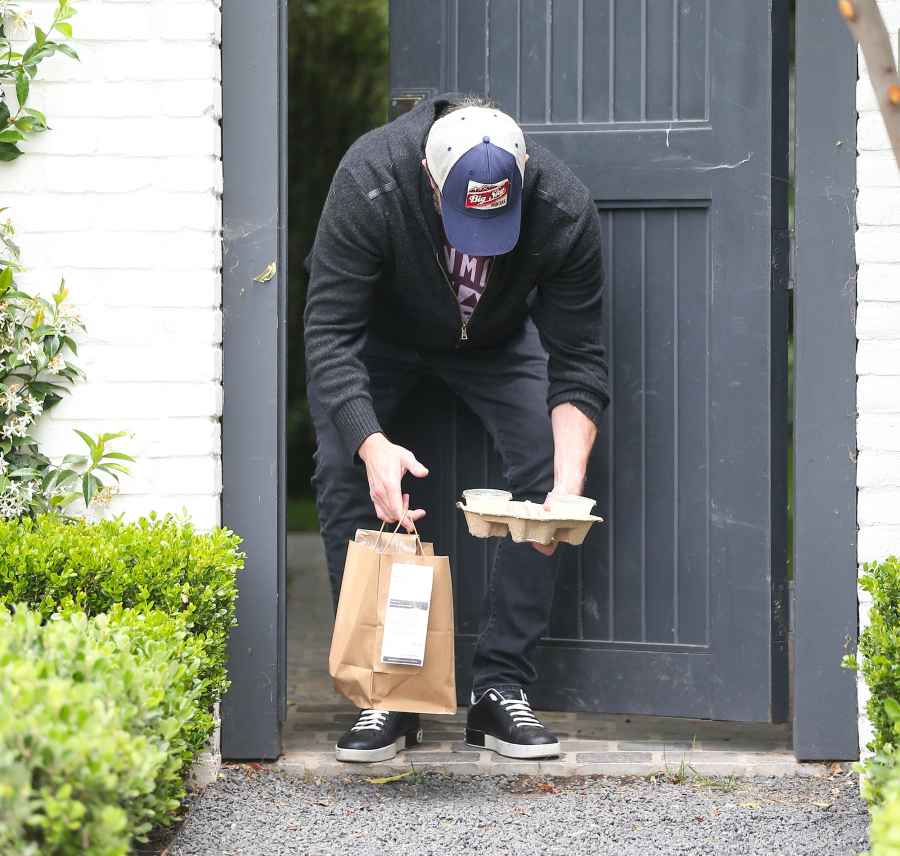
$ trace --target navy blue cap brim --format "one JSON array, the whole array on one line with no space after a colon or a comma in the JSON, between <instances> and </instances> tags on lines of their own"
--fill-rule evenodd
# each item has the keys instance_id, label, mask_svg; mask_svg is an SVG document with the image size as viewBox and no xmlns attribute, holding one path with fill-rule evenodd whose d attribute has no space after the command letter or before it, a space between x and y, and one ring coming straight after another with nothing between
<instances>
[{"instance_id":1,"label":"navy blue cap brim","mask_svg":"<svg viewBox=\"0 0 900 856\"><path fill-rule=\"evenodd\" d=\"M441 210L445 234L451 246L461 252L471 256L493 256L502 255L511 251L518 241L520 235L522 198L521 193L517 193L501 212L491 212L490 217L480 214L467 214L456 209L442 200Z\"/></svg>"}]
</instances>

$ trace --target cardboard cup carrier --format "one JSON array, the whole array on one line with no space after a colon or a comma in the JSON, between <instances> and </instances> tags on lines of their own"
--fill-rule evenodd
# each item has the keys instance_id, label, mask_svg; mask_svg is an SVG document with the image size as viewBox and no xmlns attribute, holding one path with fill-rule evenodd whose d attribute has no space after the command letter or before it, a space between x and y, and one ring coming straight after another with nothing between
<instances>
[{"instance_id":1,"label":"cardboard cup carrier","mask_svg":"<svg viewBox=\"0 0 900 856\"><path fill-rule=\"evenodd\" d=\"M514 501L501 491L464 491L465 503L457 503L457 507L463 511L470 534L477 538L504 537L509 534L514 542L532 542L547 546L554 541L574 545L582 545L591 526L596 522L602 522L604 518L590 514L587 510L593 506L594 502L586 498L583 503L561 503L550 511L546 511L541 504L524 501Z\"/></svg>"}]
</instances>

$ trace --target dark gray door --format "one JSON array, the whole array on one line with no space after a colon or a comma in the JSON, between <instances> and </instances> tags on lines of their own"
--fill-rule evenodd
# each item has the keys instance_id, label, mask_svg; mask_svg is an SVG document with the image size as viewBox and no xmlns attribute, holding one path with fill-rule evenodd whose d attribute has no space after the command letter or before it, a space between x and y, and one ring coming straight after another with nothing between
<instances>
[{"instance_id":1,"label":"dark gray door","mask_svg":"<svg viewBox=\"0 0 900 856\"><path fill-rule=\"evenodd\" d=\"M532 694L538 705L553 708L679 715L739 720L783 719L785 675L784 638L784 323L780 282L772 276L773 173L772 25L770 3L724 0L391 0L391 88L395 106L422 93L451 89L488 94L522 123L527 133L564 159L593 192L603 220L613 403L606 414L586 490L610 522L595 528L582 550L564 549L550 633L537 652L541 677ZM494 544L469 538L451 502L462 488L500 481L494 451L471 413L433 393L432 417L443 429L415 438L416 450L435 472L423 498L432 512L427 531L452 557L455 582L461 695L465 694L486 569Z\"/></svg>"}]
</instances>

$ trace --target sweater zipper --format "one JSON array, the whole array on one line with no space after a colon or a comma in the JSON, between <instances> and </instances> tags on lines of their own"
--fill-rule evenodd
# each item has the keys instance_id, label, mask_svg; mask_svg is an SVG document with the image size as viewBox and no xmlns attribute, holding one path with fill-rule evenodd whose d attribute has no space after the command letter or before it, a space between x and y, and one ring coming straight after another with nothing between
<instances>
[{"instance_id":1,"label":"sweater zipper","mask_svg":"<svg viewBox=\"0 0 900 856\"><path fill-rule=\"evenodd\" d=\"M453 288L449 277L444 267L441 262L438 251L434 248L434 256L437 265L446 283L455 307L458 313L460 320L460 327L459 342L468 341L467 329L468 323L463 315L462 310L459 304L457 295Z\"/></svg>"},{"instance_id":2,"label":"sweater zipper","mask_svg":"<svg viewBox=\"0 0 900 856\"><path fill-rule=\"evenodd\" d=\"M485 295L490 284L494 271L496 257L491 258L489 262L489 268L485 287L474 308L468 320L466 320L458 301L458 297L453 287L448 275L444 267L441 263L437 250L434 250L434 257L447 285L460 317L460 325L459 344L468 340L468 334L467 330Z\"/></svg>"}]
</instances>

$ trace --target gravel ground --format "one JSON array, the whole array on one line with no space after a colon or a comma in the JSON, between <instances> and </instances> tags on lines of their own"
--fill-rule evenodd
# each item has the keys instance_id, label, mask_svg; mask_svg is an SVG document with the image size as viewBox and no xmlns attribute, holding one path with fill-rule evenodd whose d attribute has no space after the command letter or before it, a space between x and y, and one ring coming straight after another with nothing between
<instances>
[{"instance_id":1,"label":"gravel ground","mask_svg":"<svg viewBox=\"0 0 900 856\"><path fill-rule=\"evenodd\" d=\"M264 767L231 766L196 801L165 856L213 856L279 856L283 854L359 856L393 854L454 856L516 854L643 856L650 854L754 855L787 854L792 856L857 854L868 846L866 809L859 796L855 775L839 771L829 778L696 779L689 781L597 777L548 780L530 777L467 777L425 772L398 782L375 784L360 776L322 780L297 778Z\"/></svg>"}]
</instances>

